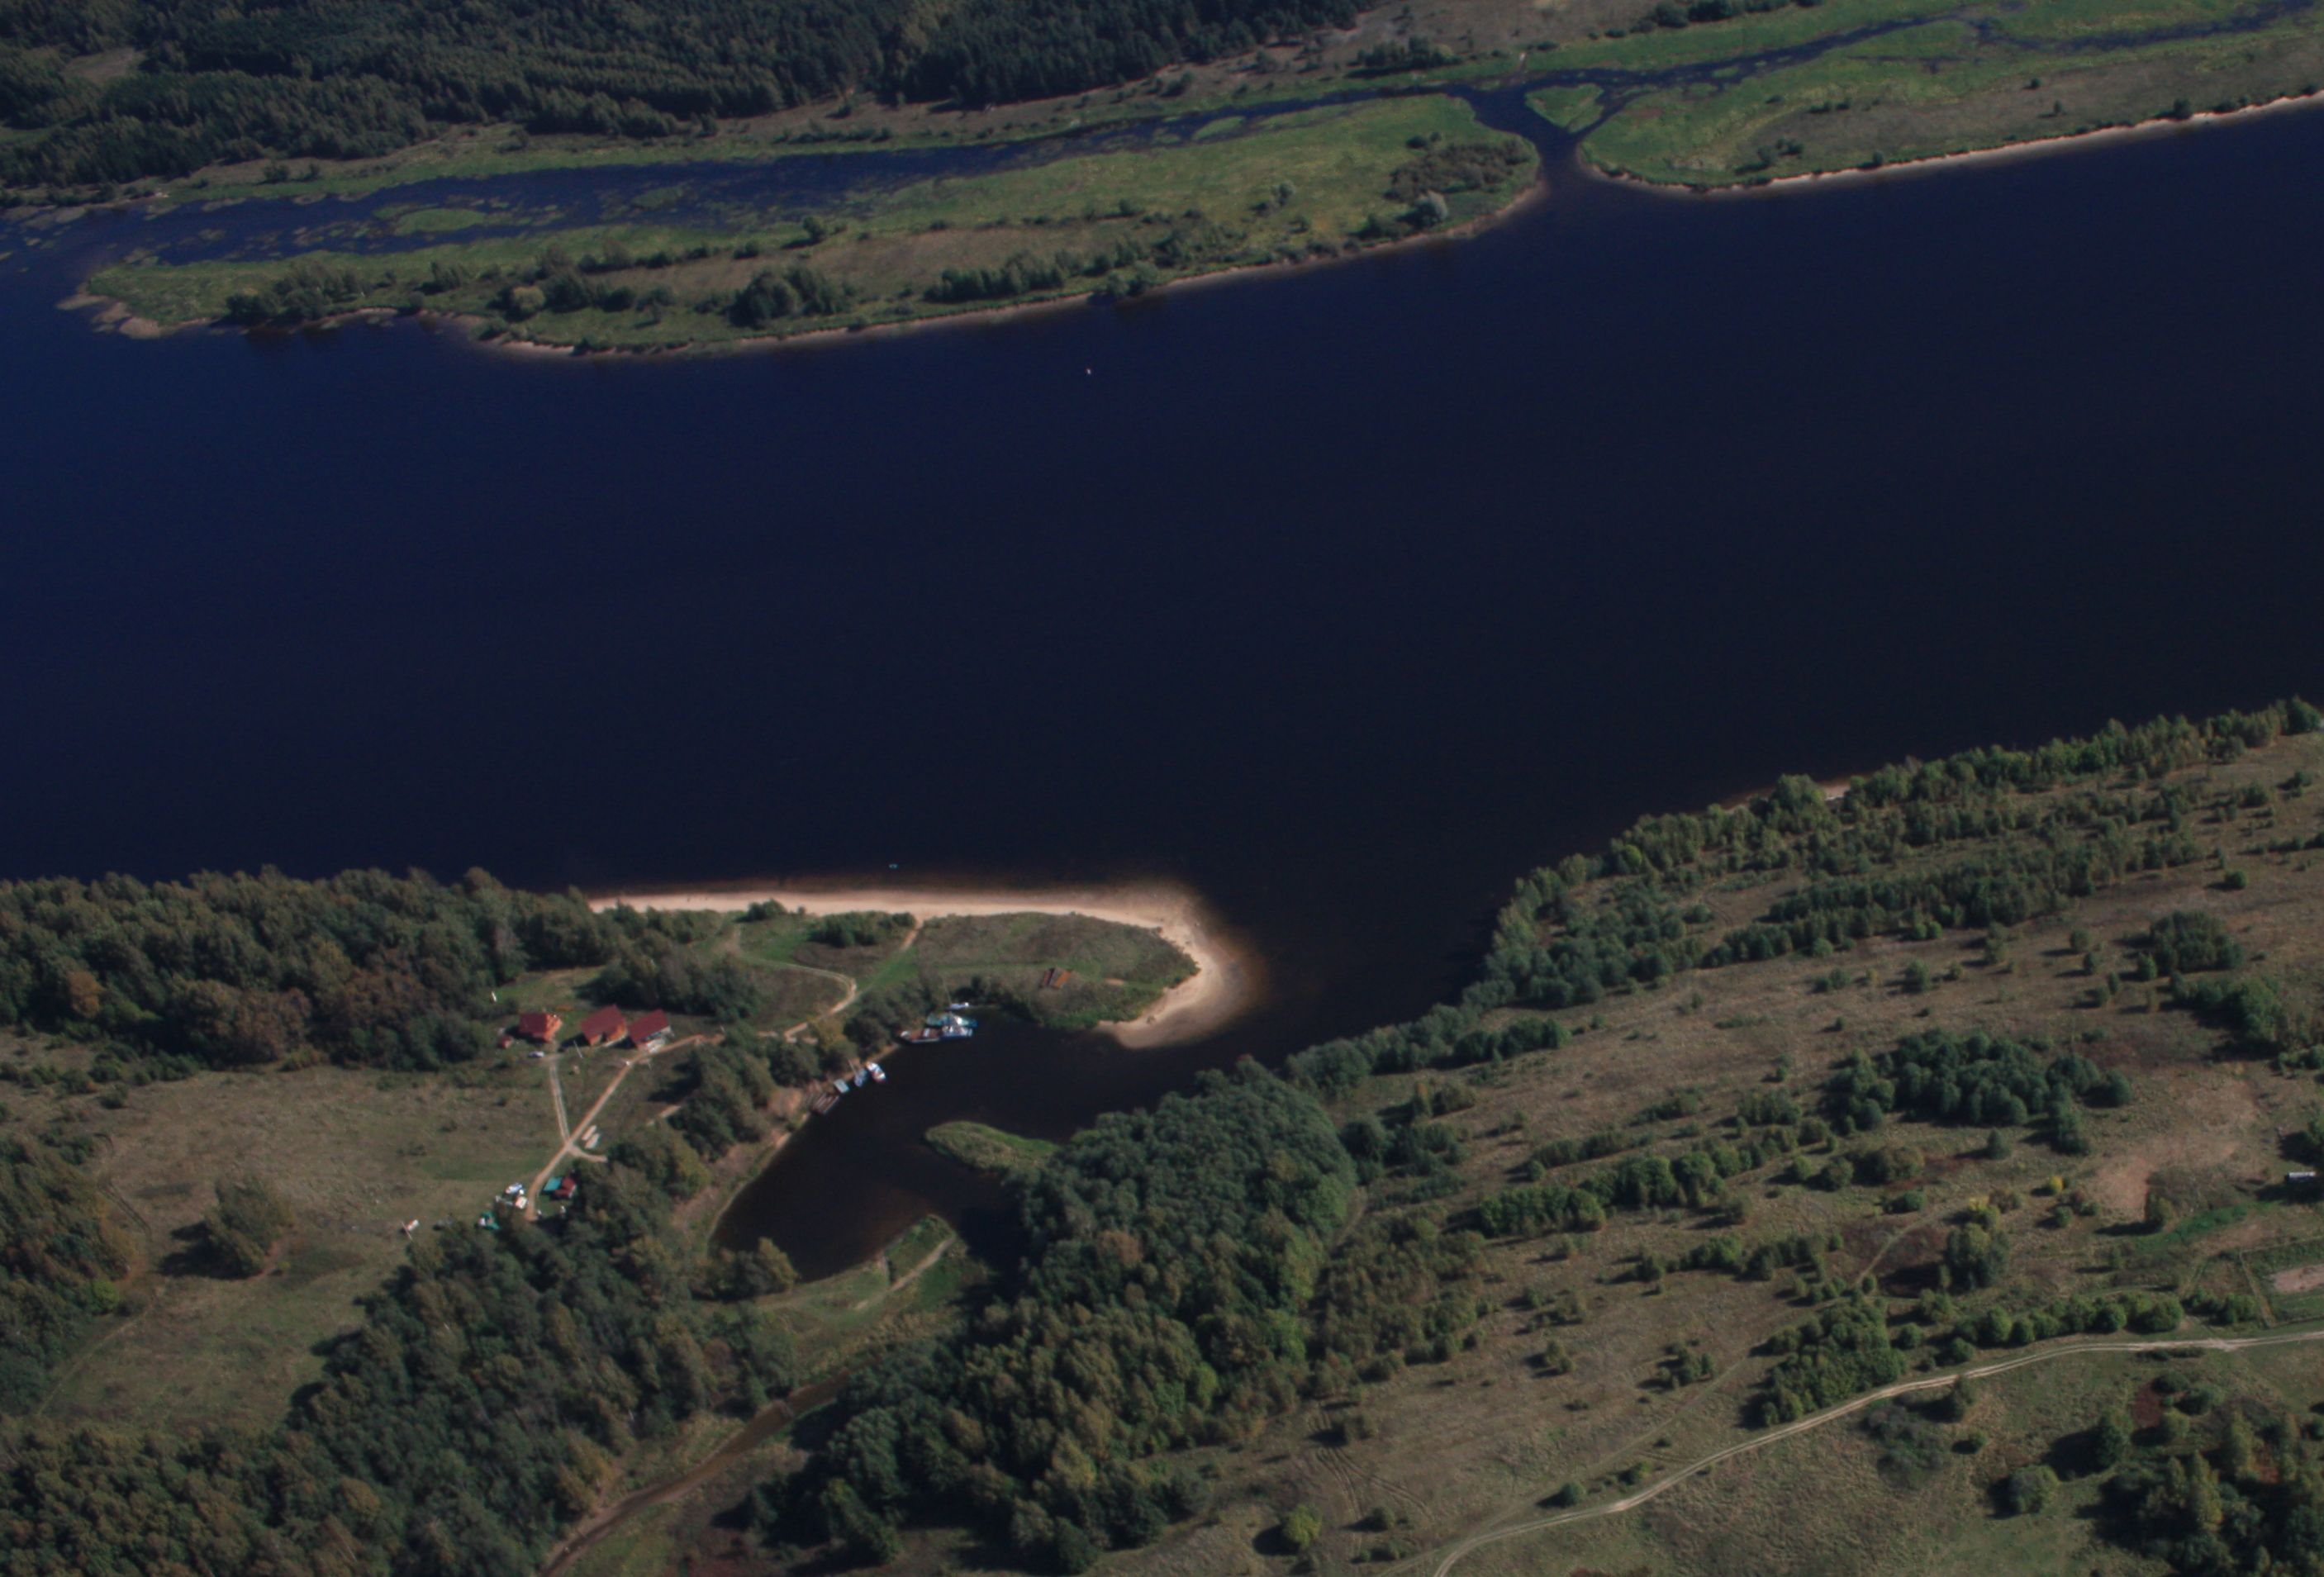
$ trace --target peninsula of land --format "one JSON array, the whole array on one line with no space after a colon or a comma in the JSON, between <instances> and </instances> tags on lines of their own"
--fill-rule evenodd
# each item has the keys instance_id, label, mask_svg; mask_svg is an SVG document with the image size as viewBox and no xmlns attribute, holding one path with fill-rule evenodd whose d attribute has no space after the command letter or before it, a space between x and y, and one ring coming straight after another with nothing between
<instances>
[{"instance_id":1,"label":"peninsula of land","mask_svg":"<svg viewBox=\"0 0 2324 1577\"><path fill-rule=\"evenodd\" d=\"M873 911L908 913L921 921L947 917L993 917L1030 913L1076 916L1153 932L1193 963L1193 970L1132 1020L1103 1023L1102 1028L1127 1047L1156 1047L1194 1039L1219 1030L1256 1003L1263 977L1258 955L1208 911L1196 893L1171 883L1142 882L1091 887L964 889L921 885L758 885L594 895L591 901L599 909L624 907L643 910L733 912L761 904L812 917Z\"/></svg>"}]
</instances>

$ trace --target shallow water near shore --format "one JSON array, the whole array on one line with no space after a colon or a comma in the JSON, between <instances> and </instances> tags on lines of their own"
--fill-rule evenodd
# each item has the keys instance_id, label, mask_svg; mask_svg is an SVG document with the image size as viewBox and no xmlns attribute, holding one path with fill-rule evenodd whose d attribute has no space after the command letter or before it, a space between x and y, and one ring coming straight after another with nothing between
<instances>
[{"instance_id":1,"label":"shallow water near shore","mask_svg":"<svg viewBox=\"0 0 2324 1577\"><path fill-rule=\"evenodd\" d=\"M1189 885L1267 957L1271 990L1261 1008L1207 1041L1142 1050L1015 1027L893 1058L894 1079L814 1122L770 1171L738 1232L770 1231L811 1275L842 1268L932 1207L1006 1252L999 1194L918 1144L927 1125L963 1117L1051 1138L1222 1065L1410 1014L1459 984L1511 879L1656 808L1692 807L1787 770L1837 774L1897 757L2324 689L2312 499L2324 327L2305 284L2324 243L2324 116L2292 114L2053 157L1718 202L1676 201L1551 167L1549 198L1478 237L1135 301L715 360L583 363L499 358L410 322L268 342L204 334L134 344L52 309L86 260L140 232L124 217L0 237L8 522L0 540L10 772L0 874L479 865L527 885L621 886L807 876L1083 882L1153 877Z\"/></svg>"}]
</instances>

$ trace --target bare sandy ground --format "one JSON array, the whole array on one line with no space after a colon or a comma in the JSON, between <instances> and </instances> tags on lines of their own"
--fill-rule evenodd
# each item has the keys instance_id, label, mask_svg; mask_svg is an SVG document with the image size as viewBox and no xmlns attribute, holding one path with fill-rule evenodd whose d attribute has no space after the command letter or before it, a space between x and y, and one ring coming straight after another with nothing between
<instances>
[{"instance_id":1,"label":"bare sandy ground","mask_svg":"<svg viewBox=\"0 0 2324 1577\"><path fill-rule=\"evenodd\" d=\"M2285 1269L2277 1272L2270 1278L2270 1286L2276 1292L2288 1294L2303 1293L2324 1287L2324 1263Z\"/></svg>"},{"instance_id":2,"label":"bare sandy ground","mask_svg":"<svg viewBox=\"0 0 2324 1577\"><path fill-rule=\"evenodd\" d=\"M825 887L739 884L733 887L596 894L590 900L599 909L624 904L640 908L735 910L763 901L816 915L862 910L908 911L923 920L947 916L983 916L1030 912L1076 914L1156 931L1194 961L1196 973L1169 991L1139 1020L1104 1027L1124 1047L1148 1047L1196 1039L1222 1028L1256 1002L1262 972L1248 945L1231 936L1192 890L1170 883L1152 882L1085 888L954 889L924 885L860 885Z\"/></svg>"}]
</instances>

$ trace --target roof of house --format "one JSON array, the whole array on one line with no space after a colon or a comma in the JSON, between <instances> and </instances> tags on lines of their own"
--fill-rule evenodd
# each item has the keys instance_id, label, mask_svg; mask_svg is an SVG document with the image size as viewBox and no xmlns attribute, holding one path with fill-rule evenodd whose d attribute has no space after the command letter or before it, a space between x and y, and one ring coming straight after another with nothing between
<instances>
[{"instance_id":1,"label":"roof of house","mask_svg":"<svg viewBox=\"0 0 2324 1577\"><path fill-rule=\"evenodd\" d=\"M632 1038L641 1042L668 1031L669 1025L669 1016L665 1011L655 1010L641 1015L632 1021L629 1027Z\"/></svg>"},{"instance_id":2,"label":"roof of house","mask_svg":"<svg viewBox=\"0 0 2324 1577\"><path fill-rule=\"evenodd\" d=\"M607 1006L592 1012L579 1025L578 1031L586 1039L612 1039L622 1033L626 1021L624 1016L617 1008Z\"/></svg>"},{"instance_id":3,"label":"roof of house","mask_svg":"<svg viewBox=\"0 0 2324 1577\"><path fill-rule=\"evenodd\" d=\"M561 1016L552 1011L532 1011L521 1014L518 1019L518 1027L521 1033L530 1036L540 1037L553 1034L562 1022Z\"/></svg>"}]
</instances>

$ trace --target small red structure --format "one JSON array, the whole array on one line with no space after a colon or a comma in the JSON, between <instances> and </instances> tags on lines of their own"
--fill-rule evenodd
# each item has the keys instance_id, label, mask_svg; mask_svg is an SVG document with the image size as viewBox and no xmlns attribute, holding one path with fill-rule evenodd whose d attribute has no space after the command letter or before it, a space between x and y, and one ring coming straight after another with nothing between
<instances>
[{"instance_id":1,"label":"small red structure","mask_svg":"<svg viewBox=\"0 0 2324 1577\"><path fill-rule=\"evenodd\" d=\"M558 1201L571 1201L577 1194L577 1177L568 1175L560 1180L558 1186L549 1191L547 1197Z\"/></svg>"},{"instance_id":2,"label":"small red structure","mask_svg":"<svg viewBox=\"0 0 2324 1577\"><path fill-rule=\"evenodd\" d=\"M552 1041L562 1027L563 1021L561 1015L556 1012L545 1010L521 1013L517 1022L517 1032L520 1038L544 1045Z\"/></svg>"},{"instance_id":3,"label":"small red structure","mask_svg":"<svg viewBox=\"0 0 2324 1577\"><path fill-rule=\"evenodd\" d=\"M628 1031L630 1045L640 1050L651 1050L669 1035L670 1026L668 1013L656 1010L641 1015L630 1022Z\"/></svg>"},{"instance_id":4,"label":"small red structure","mask_svg":"<svg viewBox=\"0 0 2324 1577\"><path fill-rule=\"evenodd\" d=\"M607 1006L595 1010L583 1019L577 1028L578 1038L585 1046L594 1047L609 1045L622 1038L628 1028L625 1017L617 1008Z\"/></svg>"}]
</instances>

